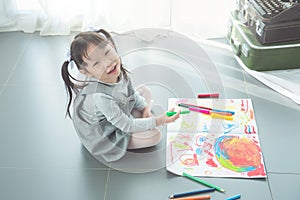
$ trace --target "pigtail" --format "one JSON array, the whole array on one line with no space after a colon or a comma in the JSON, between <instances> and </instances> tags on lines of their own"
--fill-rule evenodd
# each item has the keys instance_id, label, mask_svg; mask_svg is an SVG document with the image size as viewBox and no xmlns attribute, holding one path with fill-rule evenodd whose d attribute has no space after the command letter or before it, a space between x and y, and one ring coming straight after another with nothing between
<instances>
[{"instance_id":1,"label":"pigtail","mask_svg":"<svg viewBox=\"0 0 300 200\"><path fill-rule=\"evenodd\" d=\"M62 66L61 68L61 72L62 78L65 84L65 86L67 93L68 97L68 101L66 113L65 117L70 116L68 117L72 118L70 112L70 108L73 96L72 91L74 88L74 83L70 80L70 76L68 70L69 61L65 61Z\"/></svg>"}]
</instances>

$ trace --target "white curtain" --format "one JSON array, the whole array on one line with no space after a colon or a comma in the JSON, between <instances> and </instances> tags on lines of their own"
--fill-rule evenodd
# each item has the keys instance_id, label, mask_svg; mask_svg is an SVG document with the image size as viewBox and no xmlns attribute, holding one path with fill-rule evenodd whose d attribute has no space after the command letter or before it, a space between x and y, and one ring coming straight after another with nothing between
<instances>
[{"instance_id":1,"label":"white curtain","mask_svg":"<svg viewBox=\"0 0 300 200\"><path fill-rule=\"evenodd\" d=\"M226 26L229 12L233 9L235 0L133 0L0 0L0 31L23 31L27 33L32 33L36 31L40 31L40 35L68 35L72 31L82 31L91 28L104 28L110 31L121 32L142 28L164 28L188 34L205 38L223 36L226 32Z\"/></svg>"}]
</instances>

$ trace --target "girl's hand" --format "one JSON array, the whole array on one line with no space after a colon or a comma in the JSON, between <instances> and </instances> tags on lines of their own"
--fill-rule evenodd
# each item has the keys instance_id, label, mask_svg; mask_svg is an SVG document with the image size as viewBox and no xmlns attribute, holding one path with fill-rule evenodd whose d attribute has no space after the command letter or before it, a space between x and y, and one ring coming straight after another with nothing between
<instances>
[{"instance_id":1,"label":"girl's hand","mask_svg":"<svg viewBox=\"0 0 300 200\"><path fill-rule=\"evenodd\" d=\"M176 114L172 116L167 116L164 112L164 114L155 118L156 122L156 126L158 126L166 123L170 123L176 121L180 116L180 109ZM173 112L175 109L173 108L169 110L169 112Z\"/></svg>"}]
</instances>

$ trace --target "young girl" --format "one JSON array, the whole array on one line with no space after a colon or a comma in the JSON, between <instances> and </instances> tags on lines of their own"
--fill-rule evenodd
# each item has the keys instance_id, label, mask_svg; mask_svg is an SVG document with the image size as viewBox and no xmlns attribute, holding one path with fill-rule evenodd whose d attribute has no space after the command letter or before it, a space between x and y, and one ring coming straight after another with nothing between
<instances>
[{"instance_id":1,"label":"young girl","mask_svg":"<svg viewBox=\"0 0 300 200\"><path fill-rule=\"evenodd\" d=\"M123 68L121 61L118 55L114 41L107 31L100 29L99 31L93 32L82 32L75 36L70 48L70 60L64 62L62 66L61 73L65 84L69 99L65 116L69 116L73 121L74 126L82 143L89 152L98 160L108 162L117 160L123 157L128 149L144 148L156 145L161 139L161 133L156 127L166 123L174 122L179 117L179 113L170 117L163 115L155 117L151 116L151 92L145 87L141 87L136 90L133 87L127 70ZM81 75L84 75L85 80L81 81L72 76L70 72L70 62L74 62ZM71 116L70 109L73 100L73 116ZM75 95L74 102L72 96Z\"/></svg>"}]
</instances>

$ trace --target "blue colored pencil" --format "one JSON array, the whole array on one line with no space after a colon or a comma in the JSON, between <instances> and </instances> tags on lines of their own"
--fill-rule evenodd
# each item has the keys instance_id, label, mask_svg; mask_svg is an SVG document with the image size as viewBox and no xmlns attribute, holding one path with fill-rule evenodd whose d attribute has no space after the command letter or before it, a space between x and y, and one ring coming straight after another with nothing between
<instances>
[{"instance_id":1,"label":"blue colored pencil","mask_svg":"<svg viewBox=\"0 0 300 200\"><path fill-rule=\"evenodd\" d=\"M227 200L234 200L242 198L241 197L241 195L240 194L227 198L225 199Z\"/></svg>"},{"instance_id":2,"label":"blue colored pencil","mask_svg":"<svg viewBox=\"0 0 300 200\"><path fill-rule=\"evenodd\" d=\"M176 194L170 195L169 197L170 199L183 197L191 195L199 194L202 193L215 191L215 188L210 188L201 190L187 192Z\"/></svg>"}]
</instances>

